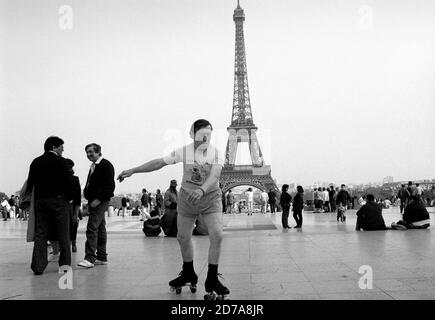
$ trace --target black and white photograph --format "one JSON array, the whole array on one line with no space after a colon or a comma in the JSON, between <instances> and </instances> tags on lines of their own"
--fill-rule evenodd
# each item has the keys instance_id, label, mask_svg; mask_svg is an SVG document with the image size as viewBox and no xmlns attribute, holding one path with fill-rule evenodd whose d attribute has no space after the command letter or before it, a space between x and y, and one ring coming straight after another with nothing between
<instances>
[{"instance_id":1,"label":"black and white photograph","mask_svg":"<svg viewBox=\"0 0 435 320\"><path fill-rule=\"evenodd\" d=\"M0 0L0 300L161 300L172 303L165 318L237 315L259 317L267 315L267 300L435 300L435 236L432 224L435 214L435 0L27 0ZM185 307L194 300L233 301L232 308Z\"/></svg>"}]
</instances>

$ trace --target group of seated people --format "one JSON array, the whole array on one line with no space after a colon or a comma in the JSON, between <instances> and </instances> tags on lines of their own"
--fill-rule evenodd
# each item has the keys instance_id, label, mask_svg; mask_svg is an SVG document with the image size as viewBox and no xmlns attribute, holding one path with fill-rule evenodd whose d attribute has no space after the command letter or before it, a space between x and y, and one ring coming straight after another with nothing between
<instances>
[{"instance_id":1,"label":"group of seated people","mask_svg":"<svg viewBox=\"0 0 435 320\"><path fill-rule=\"evenodd\" d=\"M159 208L154 208L150 213L146 215L147 219L143 222L143 231L147 237L158 237L163 230L165 236L170 237L177 237L177 215L176 211L168 211L161 215ZM200 215L195 224L195 227L192 234L195 235L208 235L208 231Z\"/></svg>"},{"instance_id":2,"label":"group of seated people","mask_svg":"<svg viewBox=\"0 0 435 320\"><path fill-rule=\"evenodd\" d=\"M430 217L424 203L420 197L416 196L412 196L405 209L402 220L391 224L391 228L388 229L382 216L382 206L375 202L375 198L371 193L366 196L367 201L357 212L356 230L372 231L373 230L384 230L391 229L396 230L419 229L427 229L430 225Z\"/></svg>"}]
</instances>

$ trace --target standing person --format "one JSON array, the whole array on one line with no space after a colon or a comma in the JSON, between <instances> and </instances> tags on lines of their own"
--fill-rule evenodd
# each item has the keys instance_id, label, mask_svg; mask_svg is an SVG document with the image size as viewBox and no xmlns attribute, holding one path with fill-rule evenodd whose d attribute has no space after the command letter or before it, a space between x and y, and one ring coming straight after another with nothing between
<instances>
[{"instance_id":1,"label":"standing person","mask_svg":"<svg viewBox=\"0 0 435 320\"><path fill-rule=\"evenodd\" d=\"M313 213L318 213L319 211L319 193L317 188L314 188L313 195L314 210Z\"/></svg>"},{"instance_id":2,"label":"standing person","mask_svg":"<svg viewBox=\"0 0 435 320\"><path fill-rule=\"evenodd\" d=\"M44 144L44 154L33 160L30 167L27 183L27 192L34 190L35 206L35 219L36 223L31 268L35 275L41 275L44 271L48 263L47 256L47 243L49 231L57 236L60 248L59 267L71 265L71 253L69 235L70 210L69 202L72 198L72 178L65 160L62 156L64 149L64 142L61 138L54 136L47 138Z\"/></svg>"},{"instance_id":3,"label":"standing person","mask_svg":"<svg viewBox=\"0 0 435 320\"><path fill-rule=\"evenodd\" d=\"M86 185L84 189L84 195L88 202L88 206L89 214L86 233L87 240L85 244L85 259L77 265L86 268L91 268L95 265L107 265L107 253L106 249L107 239L105 216L111 198L114 194L115 185L114 176L114 168L110 161L102 157L101 146L95 143L90 143L85 148L87 157L92 163L89 172Z\"/></svg>"},{"instance_id":4,"label":"standing person","mask_svg":"<svg viewBox=\"0 0 435 320\"><path fill-rule=\"evenodd\" d=\"M410 195L408 199L408 203L409 203L411 199L415 194L416 196L416 189L413 185L413 183L414 182L410 181L409 180L407 189Z\"/></svg>"},{"instance_id":5,"label":"standing person","mask_svg":"<svg viewBox=\"0 0 435 320\"><path fill-rule=\"evenodd\" d=\"M177 185L177 181L173 179L170 182L170 186L165 193L164 198L165 209L165 213L162 218L162 228L166 236L175 237L177 236L177 208L178 198Z\"/></svg>"},{"instance_id":6,"label":"standing person","mask_svg":"<svg viewBox=\"0 0 435 320\"><path fill-rule=\"evenodd\" d=\"M16 205L15 196L13 195L11 195L9 201L8 200L10 207L10 213L11 219L15 220L16 218Z\"/></svg>"},{"instance_id":7,"label":"standing person","mask_svg":"<svg viewBox=\"0 0 435 320\"><path fill-rule=\"evenodd\" d=\"M162 208L164 200L164 199L161 193L160 189L157 189L156 194L156 206L159 212L159 216L160 216L162 212Z\"/></svg>"},{"instance_id":8,"label":"standing person","mask_svg":"<svg viewBox=\"0 0 435 320\"><path fill-rule=\"evenodd\" d=\"M416 196L420 198L422 198L423 194L423 188L418 184L420 183L416 183Z\"/></svg>"},{"instance_id":9,"label":"standing person","mask_svg":"<svg viewBox=\"0 0 435 320\"><path fill-rule=\"evenodd\" d=\"M150 212L152 209L153 211L154 206L153 205L153 198L151 192L148 192L148 203Z\"/></svg>"},{"instance_id":10,"label":"standing person","mask_svg":"<svg viewBox=\"0 0 435 320\"><path fill-rule=\"evenodd\" d=\"M252 188L248 188L246 192L245 190L245 194L247 197L247 215L252 215L253 211L253 208L254 194L252 190Z\"/></svg>"},{"instance_id":11,"label":"standing person","mask_svg":"<svg viewBox=\"0 0 435 320\"><path fill-rule=\"evenodd\" d=\"M336 197L335 191L333 185L331 185L328 191L329 195L329 199L330 209L331 212L335 212L336 208L335 203L335 195Z\"/></svg>"},{"instance_id":12,"label":"standing person","mask_svg":"<svg viewBox=\"0 0 435 320\"><path fill-rule=\"evenodd\" d=\"M288 192L289 186L288 184L284 184L282 187L282 191L280 199L280 204L282 208L282 223L283 229L287 228L291 228L288 224L289 211L290 211L292 197L291 196Z\"/></svg>"},{"instance_id":13,"label":"standing person","mask_svg":"<svg viewBox=\"0 0 435 320\"><path fill-rule=\"evenodd\" d=\"M79 213L81 205L81 187L80 182L78 177L74 175L74 164L73 160L69 159L65 159L71 175L72 175L73 185L73 191L72 196L73 200L71 205L70 203L70 212L71 216L70 227L70 237L72 249L72 252L77 252L76 242L77 234L79 223Z\"/></svg>"},{"instance_id":14,"label":"standing person","mask_svg":"<svg viewBox=\"0 0 435 320\"><path fill-rule=\"evenodd\" d=\"M190 130L190 136L194 142L176 150L166 157L150 161L136 168L124 171L117 177L121 181L135 173L156 171L167 165L183 162L183 178L178 201L178 217L177 221L178 231L177 239L179 243L183 262L183 267L180 276L169 282L169 285L179 293L182 286L190 283L192 291L196 291L197 276L194 271L193 258L192 230L199 215L203 215L203 220L208 229L210 244L208 259L208 269L205 287L207 294L204 298L208 300L216 295L223 296L229 294L229 289L222 285L218 279L218 264L221 250L223 222L222 217L222 195L219 186L219 180L224 161L223 154L210 144L212 127L209 121L201 119L193 123Z\"/></svg>"},{"instance_id":15,"label":"standing person","mask_svg":"<svg viewBox=\"0 0 435 320\"><path fill-rule=\"evenodd\" d=\"M337 210L337 221L341 220L343 223L346 219L346 218L345 214L348 206L350 204L351 198L346 188L345 184L341 184L341 189L337 194L336 203L338 207Z\"/></svg>"},{"instance_id":16,"label":"standing person","mask_svg":"<svg viewBox=\"0 0 435 320\"><path fill-rule=\"evenodd\" d=\"M398 195L397 195L400 200L400 213L402 214L408 202L409 197L410 199L410 194L408 190L405 185L406 184L402 184L401 187L402 188L398 191Z\"/></svg>"},{"instance_id":17,"label":"standing person","mask_svg":"<svg viewBox=\"0 0 435 320\"><path fill-rule=\"evenodd\" d=\"M318 190L318 206L321 214L322 213L324 212L324 195L323 191L321 187L319 187Z\"/></svg>"},{"instance_id":18,"label":"standing person","mask_svg":"<svg viewBox=\"0 0 435 320\"><path fill-rule=\"evenodd\" d=\"M148 210L149 206L148 195L146 188L142 189L141 204L141 217L140 221L144 221L147 216L148 218Z\"/></svg>"},{"instance_id":19,"label":"standing person","mask_svg":"<svg viewBox=\"0 0 435 320\"><path fill-rule=\"evenodd\" d=\"M269 202L271 213L275 213L276 207L276 195L275 191L272 190L274 189L270 189L268 193L268 196Z\"/></svg>"},{"instance_id":20,"label":"standing person","mask_svg":"<svg viewBox=\"0 0 435 320\"><path fill-rule=\"evenodd\" d=\"M0 208L3 217L3 221L7 221L8 217L9 219L9 214L10 206L8 201L4 196L1 201Z\"/></svg>"},{"instance_id":21,"label":"standing person","mask_svg":"<svg viewBox=\"0 0 435 320\"><path fill-rule=\"evenodd\" d=\"M226 197L224 192L223 191L223 187L221 183L219 183L219 187L221 191L222 197L222 209L223 211L221 212L225 213L226 209Z\"/></svg>"},{"instance_id":22,"label":"standing person","mask_svg":"<svg viewBox=\"0 0 435 320\"><path fill-rule=\"evenodd\" d=\"M226 197L226 205L227 203L226 212L228 214L232 214L232 209L234 205L234 194L233 194L231 189L230 189L227 194Z\"/></svg>"},{"instance_id":23,"label":"standing person","mask_svg":"<svg viewBox=\"0 0 435 320\"><path fill-rule=\"evenodd\" d=\"M122 217L126 217L125 216L127 212L128 203L128 199L126 195L124 195L121 200L122 213Z\"/></svg>"},{"instance_id":24,"label":"standing person","mask_svg":"<svg viewBox=\"0 0 435 320\"><path fill-rule=\"evenodd\" d=\"M355 201L356 197L357 196L353 195L351 197L351 203L352 209L354 209Z\"/></svg>"},{"instance_id":25,"label":"standing person","mask_svg":"<svg viewBox=\"0 0 435 320\"><path fill-rule=\"evenodd\" d=\"M260 197L261 197L261 211L264 215L266 213L267 209L268 198L268 194L263 190Z\"/></svg>"},{"instance_id":26,"label":"standing person","mask_svg":"<svg viewBox=\"0 0 435 320\"><path fill-rule=\"evenodd\" d=\"M330 206L329 202L330 204L329 195L329 187L327 190L324 186L323 188L323 192L324 204L325 212L330 212Z\"/></svg>"},{"instance_id":27,"label":"standing person","mask_svg":"<svg viewBox=\"0 0 435 320\"><path fill-rule=\"evenodd\" d=\"M302 227L303 219L302 212L304 205L304 201L303 197L304 193L304 190L302 186L297 186L297 193L294 198L293 201L293 216L296 222L296 226L293 228L300 228Z\"/></svg>"}]
</instances>

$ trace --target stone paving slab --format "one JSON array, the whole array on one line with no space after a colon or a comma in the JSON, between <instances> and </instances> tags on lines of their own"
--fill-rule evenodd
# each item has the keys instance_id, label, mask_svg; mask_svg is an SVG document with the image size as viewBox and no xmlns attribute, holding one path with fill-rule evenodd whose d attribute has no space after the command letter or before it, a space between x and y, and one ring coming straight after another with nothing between
<instances>
[{"instance_id":1,"label":"stone paving slab","mask_svg":"<svg viewBox=\"0 0 435 320\"><path fill-rule=\"evenodd\" d=\"M389 300L394 299L435 299L435 233L431 230L355 232L355 211L348 210L346 223L337 223L334 213L313 214L304 212L304 229L281 229L281 213L263 215L259 212L250 217L243 214L224 215L224 240L219 270L223 275L223 281L231 290L230 299L276 300L363 299ZM73 290L59 290L58 263L50 263L42 276L34 276L30 269L30 261L33 244L25 242L26 221L0 221L0 299L93 299L202 300L207 269L207 258L209 241L207 236L193 236L195 255L195 268L199 278L197 294L192 294L186 286L180 296L169 291L168 282L181 271L181 260L177 239L162 236L147 239L141 231L142 225L138 217L112 217L107 218L109 264L91 269L80 269L75 265L84 258L86 218L81 221L77 241L79 253L72 254L73 278ZM359 270L362 265L370 265L373 270L373 289L361 290L358 284L361 276ZM388 224L401 218L397 208L384 210L384 218ZM433 220L435 208L429 208Z\"/></svg>"}]
</instances>

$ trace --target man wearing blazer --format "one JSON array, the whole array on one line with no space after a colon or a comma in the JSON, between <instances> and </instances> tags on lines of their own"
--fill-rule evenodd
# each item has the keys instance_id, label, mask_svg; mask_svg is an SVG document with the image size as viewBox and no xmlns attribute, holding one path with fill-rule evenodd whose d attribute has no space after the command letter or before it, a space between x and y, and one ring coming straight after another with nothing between
<instances>
[{"instance_id":1,"label":"man wearing blazer","mask_svg":"<svg viewBox=\"0 0 435 320\"><path fill-rule=\"evenodd\" d=\"M107 159L102 158L101 146L95 143L91 143L85 147L87 157L92 163L89 172L86 185L84 189L84 197L88 200L89 214L86 234L87 240L85 246L85 259L77 265L86 268L91 268L95 265L103 265L107 264L107 256L106 247L107 237L105 225L105 213L108 209L109 202L114 193L115 186L114 173L114 167Z\"/></svg>"},{"instance_id":2,"label":"man wearing blazer","mask_svg":"<svg viewBox=\"0 0 435 320\"><path fill-rule=\"evenodd\" d=\"M70 266L71 262L71 255L69 235L69 224L70 218L69 203L72 198L72 192L73 188L71 175L65 159L62 157L64 141L58 137L52 136L47 138L44 144L44 154L34 159L31 163L27 183L27 192L34 191L35 203L35 228L34 245L32 257L31 268L35 275L41 275L44 271L48 263L47 256L47 241L50 234L55 234L59 243L60 254L59 261L59 266Z\"/></svg>"}]
</instances>

